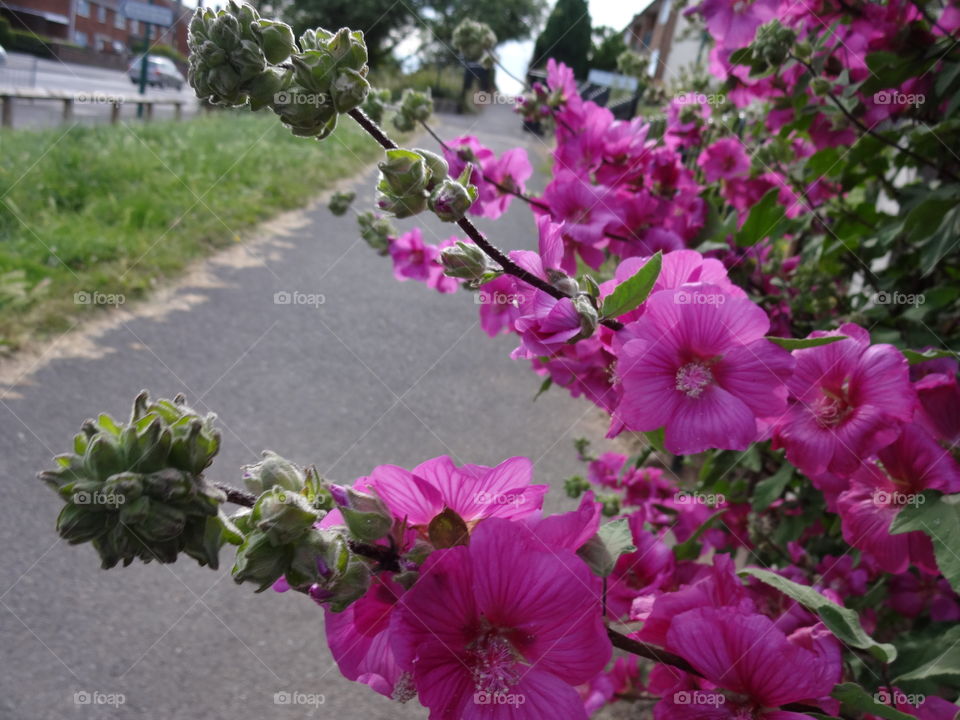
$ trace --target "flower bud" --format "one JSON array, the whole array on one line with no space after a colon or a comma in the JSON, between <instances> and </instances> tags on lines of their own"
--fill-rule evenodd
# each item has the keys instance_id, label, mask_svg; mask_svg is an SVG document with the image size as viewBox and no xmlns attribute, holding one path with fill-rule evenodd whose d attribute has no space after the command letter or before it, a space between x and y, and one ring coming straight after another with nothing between
<instances>
[{"instance_id":1,"label":"flower bud","mask_svg":"<svg viewBox=\"0 0 960 720\"><path fill-rule=\"evenodd\" d=\"M399 196L409 195L425 190L430 179L429 170L424 156L411 150L401 149L386 150L387 159L378 164L381 175L381 184L386 183L384 190Z\"/></svg>"},{"instance_id":2,"label":"flower bud","mask_svg":"<svg viewBox=\"0 0 960 720\"><path fill-rule=\"evenodd\" d=\"M342 192L338 191L333 193L329 202L328 206L332 214L336 216L342 216L346 213L356 196L356 192Z\"/></svg>"},{"instance_id":3,"label":"flower bud","mask_svg":"<svg viewBox=\"0 0 960 720\"><path fill-rule=\"evenodd\" d=\"M263 459L257 464L243 467L243 481L248 490L258 495L262 494L276 487L298 493L303 489L305 478L303 471L295 464L266 449L262 454Z\"/></svg>"},{"instance_id":4,"label":"flower bud","mask_svg":"<svg viewBox=\"0 0 960 720\"><path fill-rule=\"evenodd\" d=\"M362 105L370 89L369 82L357 71L347 68L340 72L330 86L333 103L339 113L345 113Z\"/></svg>"},{"instance_id":5,"label":"flower bud","mask_svg":"<svg viewBox=\"0 0 960 720\"><path fill-rule=\"evenodd\" d=\"M592 303L589 297L582 295L578 295L573 301L581 321L581 331L573 340L585 339L593 335L596 330L599 323L599 318L597 310Z\"/></svg>"},{"instance_id":6,"label":"flower bud","mask_svg":"<svg viewBox=\"0 0 960 720\"><path fill-rule=\"evenodd\" d=\"M446 276L469 280L481 280L489 270L486 254L475 244L457 241L456 245L442 249L440 257Z\"/></svg>"},{"instance_id":7,"label":"flower bud","mask_svg":"<svg viewBox=\"0 0 960 720\"><path fill-rule=\"evenodd\" d=\"M547 270L548 279L553 286L568 296L575 297L579 294L580 288L576 279L569 276L562 271L551 268Z\"/></svg>"},{"instance_id":8,"label":"flower bud","mask_svg":"<svg viewBox=\"0 0 960 720\"><path fill-rule=\"evenodd\" d=\"M454 30L452 38L453 46L462 54L463 58L469 62L479 62L485 59L494 49L497 43L497 38L490 26L485 23L475 21L471 19L465 19Z\"/></svg>"},{"instance_id":9,"label":"flower bud","mask_svg":"<svg viewBox=\"0 0 960 720\"><path fill-rule=\"evenodd\" d=\"M350 487L344 487L330 484L330 492L338 506L351 535L362 541L373 542L383 537L389 533L393 524L393 518L386 506L377 496L362 492Z\"/></svg>"},{"instance_id":10,"label":"flower bud","mask_svg":"<svg viewBox=\"0 0 960 720\"><path fill-rule=\"evenodd\" d=\"M431 190L444 179L448 176L449 167L445 159L439 155L429 151L421 149L416 149L413 151L421 156L426 164L428 171L428 180L426 189Z\"/></svg>"},{"instance_id":11,"label":"flower bud","mask_svg":"<svg viewBox=\"0 0 960 720\"><path fill-rule=\"evenodd\" d=\"M476 186L472 185L465 186L458 181L447 177L430 194L428 205L441 221L454 222L464 217L467 211L476 199L478 192Z\"/></svg>"},{"instance_id":12,"label":"flower bud","mask_svg":"<svg viewBox=\"0 0 960 720\"><path fill-rule=\"evenodd\" d=\"M368 245L382 255L387 255L390 237L396 236L397 232L388 219L377 215L371 211L366 211L358 215L357 219L361 236Z\"/></svg>"},{"instance_id":13,"label":"flower bud","mask_svg":"<svg viewBox=\"0 0 960 720\"><path fill-rule=\"evenodd\" d=\"M289 548L284 546L279 547L273 544L264 533L254 532L246 537L237 552L234 565L231 571L234 579L238 583L249 581L259 584L258 592L267 589L283 575L288 562Z\"/></svg>"},{"instance_id":14,"label":"flower bud","mask_svg":"<svg viewBox=\"0 0 960 720\"><path fill-rule=\"evenodd\" d=\"M294 542L319 520L319 516L304 496L299 493L276 486L264 493L257 501L252 513L251 520L260 532L264 533L273 544L282 545Z\"/></svg>"},{"instance_id":15,"label":"flower bud","mask_svg":"<svg viewBox=\"0 0 960 720\"><path fill-rule=\"evenodd\" d=\"M265 19L260 19L251 26L255 36L257 36L267 62L275 65L284 62L296 49L293 32L289 25L281 22Z\"/></svg>"}]
</instances>

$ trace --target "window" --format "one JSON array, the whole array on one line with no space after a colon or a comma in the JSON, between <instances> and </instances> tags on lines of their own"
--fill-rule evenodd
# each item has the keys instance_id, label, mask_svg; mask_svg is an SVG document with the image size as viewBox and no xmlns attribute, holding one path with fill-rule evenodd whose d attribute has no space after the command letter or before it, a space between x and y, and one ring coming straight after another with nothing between
<instances>
[{"instance_id":1,"label":"window","mask_svg":"<svg viewBox=\"0 0 960 720\"><path fill-rule=\"evenodd\" d=\"M90 6L88 0L77 0L76 11L77 16L84 17L89 17L90 13Z\"/></svg>"},{"instance_id":2,"label":"window","mask_svg":"<svg viewBox=\"0 0 960 720\"><path fill-rule=\"evenodd\" d=\"M130 33L134 35L138 35L140 33L139 22L136 20L130 20Z\"/></svg>"},{"instance_id":3,"label":"window","mask_svg":"<svg viewBox=\"0 0 960 720\"><path fill-rule=\"evenodd\" d=\"M97 19L99 23L107 23L106 14L106 10L105 6L99 5L97 8Z\"/></svg>"},{"instance_id":4,"label":"window","mask_svg":"<svg viewBox=\"0 0 960 720\"><path fill-rule=\"evenodd\" d=\"M114 24L116 28L121 30L126 28L126 19L120 10L116 10L115 13Z\"/></svg>"},{"instance_id":5,"label":"window","mask_svg":"<svg viewBox=\"0 0 960 720\"><path fill-rule=\"evenodd\" d=\"M88 37L86 33L81 31L74 31L74 41L78 46L83 47L87 47L88 41Z\"/></svg>"}]
</instances>

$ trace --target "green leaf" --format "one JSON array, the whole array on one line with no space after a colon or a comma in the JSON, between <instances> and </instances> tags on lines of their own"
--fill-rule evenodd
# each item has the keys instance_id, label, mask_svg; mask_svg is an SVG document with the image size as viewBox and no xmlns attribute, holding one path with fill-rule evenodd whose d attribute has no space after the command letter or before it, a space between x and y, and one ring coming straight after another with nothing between
<instances>
[{"instance_id":1,"label":"green leaf","mask_svg":"<svg viewBox=\"0 0 960 720\"><path fill-rule=\"evenodd\" d=\"M796 583L770 571L757 568L746 568L740 571L740 575L749 575L774 588L795 600L811 611L817 614L831 632L839 639L847 645L868 651L875 657L884 662L892 662L896 657L896 649L893 645L877 643L863 630L856 612L828 599L811 587Z\"/></svg>"},{"instance_id":2,"label":"green leaf","mask_svg":"<svg viewBox=\"0 0 960 720\"><path fill-rule=\"evenodd\" d=\"M766 237L782 234L784 227L785 208L778 203L779 188L772 188L752 208L747 219L736 235L736 244L741 247L753 246Z\"/></svg>"},{"instance_id":3,"label":"green leaf","mask_svg":"<svg viewBox=\"0 0 960 720\"><path fill-rule=\"evenodd\" d=\"M699 540L702 536L713 524L715 520L727 512L727 508L723 508L715 512L707 518L687 540L674 546L673 550L675 558L679 561L690 560L694 560L699 557L702 547Z\"/></svg>"},{"instance_id":4,"label":"green leaf","mask_svg":"<svg viewBox=\"0 0 960 720\"><path fill-rule=\"evenodd\" d=\"M939 569L955 591L960 592L960 556L955 548L960 548L960 494L944 495L935 490L928 490L923 493L913 497L914 503L906 506L895 518L890 528L891 535L914 531L920 531L929 536L932 541Z\"/></svg>"},{"instance_id":5,"label":"green leaf","mask_svg":"<svg viewBox=\"0 0 960 720\"><path fill-rule=\"evenodd\" d=\"M960 626L954 626L943 635L937 639L940 648L947 648L941 654L938 650L933 659L918 667L897 677L894 682L898 683L906 681L919 681L933 679L951 679L955 682L960 679Z\"/></svg>"},{"instance_id":6,"label":"green leaf","mask_svg":"<svg viewBox=\"0 0 960 720\"><path fill-rule=\"evenodd\" d=\"M620 518L600 526L597 533L576 552L587 564L594 573L602 578L611 574L620 555L637 551L633 541L627 518Z\"/></svg>"},{"instance_id":7,"label":"green leaf","mask_svg":"<svg viewBox=\"0 0 960 720\"><path fill-rule=\"evenodd\" d=\"M766 339L775 344L789 351L817 347L830 344L842 340L847 339L847 336L837 335L832 335L813 338L786 338L771 336L767 336Z\"/></svg>"},{"instance_id":8,"label":"green leaf","mask_svg":"<svg viewBox=\"0 0 960 720\"><path fill-rule=\"evenodd\" d=\"M622 283L604 300L601 312L604 318L614 318L629 312L637 307L647 299L660 273L662 261L662 253L658 251L632 277Z\"/></svg>"},{"instance_id":9,"label":"green leaf","mask_svg":"<svg viewBox=\"0 0 960 720\"><path fill-rule=\"evenodd\" d=\"M765 510L779 497L793 476L793 467L785 461L775 474L759 482L754 489L752 501L752 509L757 512Z\"/></svg>"},{"instance_id":10,"label":"green leaf","mask_svg":"<svg viewBox=\"0 0 960 720\"><path fill-rule=\"evenodd\" d=\"M932 350L918 351L909 349L901 350L911 366L917 364L934 359L947 358L958 359L958 354L948 350Z\"/></svg>"},{"instance_id":11,"label":"green leaf","mask_svg":"<svg viewBox=\"0 0 960 720\"><path fill-rule=\"evenodd\" d=\"M917 720L913 716L903 713L880 701L858 685L854 683L843 683L835 686L831 694L833 698L838 700L846 706L851 709L872 714L888 720Z\"/></svg>"},{"instance_id":12,"label":"green leaf","mask_svg":"<svg viewBox=\"0 0 960 720\"><path fill-rule=\"evenodd\" d=\"M665 441L665 428L659 428L658 430L646 432L643 433L649 443L658 451L662 453L667 453L664 443Z\"/></svg>"},{"instance_id":13,"label":"green leaf","mask_svg":"<svg viewBox=\"0 0 960 720\"><path fill-rule=\"evenodd\" d=\"M552 385L553 381L551 377L547 377L541 384L538 390L533 399L535 401L549 389Z\"/></svg>"}]
</instances>

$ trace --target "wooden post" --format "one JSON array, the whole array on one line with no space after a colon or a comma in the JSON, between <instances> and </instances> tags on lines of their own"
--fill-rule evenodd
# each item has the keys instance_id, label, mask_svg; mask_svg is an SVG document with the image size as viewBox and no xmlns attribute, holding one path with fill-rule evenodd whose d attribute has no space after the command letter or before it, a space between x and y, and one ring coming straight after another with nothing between
<instances>
[{"instance_id":1,"label":"wooden post","mask_svg":"<svg viewBox=\"0 0 960 720\"><path fill-rule=\"evenodd\" d=\"M117 124L119 120L120 116L121 106L121 102L115 100L111 106L111 118L110 120L111 124Z\"/></svg>"},{"instance_id":2,"label":"wooden post","mask_svg":"<svg viewBox=\"0 0 960 720\"><path fill-rule=\"evenodd\" d=\"M152 102L145 103L146 107L146 114L145 118L148 122L153 119L154 109L154 103Z\"/></svg>"},{"instance_id":3,"label":"wooden post","mask_svg":"<svg viewBox=\"0 0 960 720\"><path fill-rule=\"evenodd\" d=\"M73 118L74 103L74 99L68 97L63 100L64 104L63 109L63 120L66 124L66 122L71 122Z\"/></svg>"},{"instance_id":4,"label":"wooden post","mask_svg":"<svg viewBox=\"0 0 960 720\"><path fill-rule=\"evenodd\" d=\"M2 95L2 126L10 128L13 126L13 104L14 100L12 96L8 95Z\"/></svg>"},{"instance_id":5,"label":"wooden post","mask_svg":"<svg viewBox=\"0 0 960 720\"><path fill-rule=\"evenodd\" d=\"M183 102L175 102L175 120L179 121L182 120L182 110Z\"/></svg>"}]
</instances>

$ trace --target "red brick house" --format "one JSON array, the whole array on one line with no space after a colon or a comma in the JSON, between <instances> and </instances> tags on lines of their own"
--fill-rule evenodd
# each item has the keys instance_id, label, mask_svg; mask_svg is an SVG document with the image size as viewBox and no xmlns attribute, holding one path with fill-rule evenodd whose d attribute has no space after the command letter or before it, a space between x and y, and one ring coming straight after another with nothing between
<instances>
[{"instance_id":1,"label":"red brick house","mask_svg":"<svg viewBox=\"0 0 960 720\"><path fill-rule=\"evenodd\" d=\"M142 41L145 29L143 23L125 17L122 12L123 0L13 0L13 2L0 4L0 13L9 20L14 29L29 30L39 35L74 44L102 54L128 55L133 44ZM151 28L150 44L165 44L174 47L182 54L187 55L187 28L193 11L175 0L153 0L153 4L172 8L175 22L168 28Z\"/></svg>"}]
</instances>

